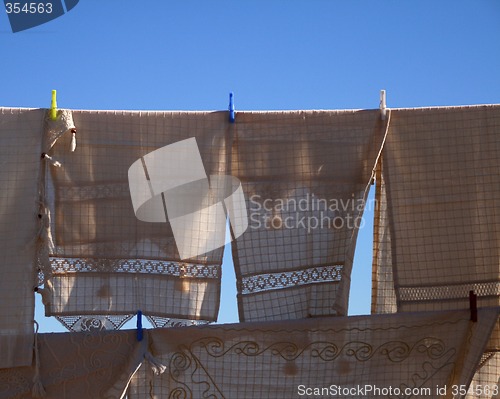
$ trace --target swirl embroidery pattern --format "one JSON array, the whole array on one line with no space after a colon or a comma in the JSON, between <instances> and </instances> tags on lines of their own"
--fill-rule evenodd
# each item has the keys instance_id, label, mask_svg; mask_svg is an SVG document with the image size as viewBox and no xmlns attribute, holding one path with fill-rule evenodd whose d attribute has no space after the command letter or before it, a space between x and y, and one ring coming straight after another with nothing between
<instances>
[{"instance_id":1,"label":"swirl embroidery pattern","mask_svg":"<svg viewBox=\"0 0 500 399\"><path fill-rule=\"evenodd\" d=\"M374 317L364 316L349 318L326 318L270 323L251 323L240 325L191 327L151 331L155 357L168 367L166 373L161 376L142 375L137 382L132 383L129 399L141 398L138 392L169 398L244 398L267 397L288 399L297 395L297 387L355 387L364 384L398 389L397 393L382 396L396 399L416 397L414 393L416 389L440 386L461 381L468 372L474 369L472 343L480 352L487 341L487 334L481 334L494 326L495 314L488 322L486 314L479 318L484 324L471 330L468 311L415 314L399 314ZM381 397L374 393L365 397Z\"/></svg>"},{"instance_id":2,"label":"swirl embroidery pattern","mask_svg":"<svg viewBox=\"0 0 500 399\"><path fill-rule=\"evenodd\" d=\"M326 363L338 362L345 365L355 362L367 362L372 361L377 364L387 366L410 361L416 357L422 358L421 368L408 376L409 380L400 384L401 387L417 388L425 384L435 374L445 368L453 365L452 360L457 352L455 348L450 348L440 339L430 336L421 339L411 344L403 341L389 341L376 346L367 342L359 341L353 341L341 344L327 341L318 341L301 346L294 342L277 342L267 346L262 345L255 341L241 341L229 344L216 337L208 337L194 342L188 347L183 347L170 358L170 377L178 384L171 392L169 397L176 398L182 391L182 397L190 398L197 397L193 387L202 386L204 397L213 398L231 398L223 393L223 387L218 385L219 378L210 373L210 358L223 360L219 365L224 364L225 358L237 357L239 363L246 363L241 357L269 359L269 364L282 364L282 374L292 376L300 373L298 364L308 364L312 368L316 369L329 367ZM230 364L235 361L229 360Z\"/></svg>"}]
</instances>

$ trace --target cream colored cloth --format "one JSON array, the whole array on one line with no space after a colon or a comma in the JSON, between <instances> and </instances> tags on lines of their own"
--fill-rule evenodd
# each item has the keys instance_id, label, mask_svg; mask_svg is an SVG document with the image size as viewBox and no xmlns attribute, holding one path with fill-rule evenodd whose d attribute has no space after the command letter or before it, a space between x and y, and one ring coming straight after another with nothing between
<instances>
[{"instance_id":1,"label":"cream colored cloth","mask_svg":"<svg viewBox=\"0 0 500 399\"><path fill-rule=\"evenodd\" d=\"M470 322L468 311L426 312L368 316L321 318L291 321L218 325L146 330L142 342L136 341L136 331L106 331L87 333L42 334L38 335L40 368L40 380L49 399L124 398L126 393L128 399L165 398L287 398L296 397L306 389L355 389L356 394L348 394L343 397L422 397L437 398L436 387L450 391L453 385L468 385L478 364L498 315L498 309L480 309L477 323ZM0 370L0 398L31 398L35 367L20 367ZM390 389L399 395L383 394Z\"/></svg>"},{"instance_id":2,"label":"cream colored cloth","mask_svg":"<svg viewBox=\"0 0 500 399\"><path fill-rule=\"evenodd\" d=\"M221 248L184 261L180 259L170 224L160 220L148 222L140 221L134 212L129 183L129 168L157 149L191 138L196 140L206 175L226 174L226 156L227 114L220 112L163 112L73 111L72 116L77 129L77 148L73 153L69 145L71 135L63 135L55 143L49 154L62 163L61 168L51 168L47 175L45 188L47 209L50 216L49 241L49 259L43 267L46 279L44 297L47 315L59 316L65 324L76 330L89 321L104 328L115 323L98 315L121 316L121 320L114 318L118 327L129 315L141 310L145 315L168 318L216 321L219 305ZM210 236L211 230L201 225L194 234L201 240ZM182 175L183 171L179 162L179 170L168 171L171 176ZM155 183L150 176L145 176L151 184ZM69 316L85 316L78 320Z\"/></svg>"},{"instance_id":3,"label":"cream colored cloth","mask_svg":"<svg viewBox=\"0 0 500 399\"><path fill-rule=\"evenodd\" d=\"M38 184L41 159L43 131L45 111L37 109L22 109L0 108L0 180L2 188L0 192L0 353L0 368L31 365L32 358L34 302L36 243L41 221L37 216L38 210Z\"/></svg>"},{"instance_id":4,"label":"cream colored cloth","mask_svg":"<svg viewBox=\"0 0 500 399\"><path fill-rule=\"evenodd\" d=\"M450 393L453 385L468 385L481 356L498 314L497 309L479 310L478 323L470 322L468 311L430 312L370 316L323 318L295 321L271 322L155 330L150 332L152 354L168 367L162 375L154 376L148 368L141 368L131 381L128 398L200 398L204 397L249 399L260 398L328 397L422 397L437 398L436 386ZM345 394L332 394L330 389L355 389ZM323 389L322 394L312 394L314 388Z\"/></svg>"},{"instance_id":5,"label":"cream colored cloth","mask_svg":"<svg viewBox=\"0 0 500 399\"><path fill-rule=\"evenodd\" d=\"M392 120L377 180L378 207L375 217L374 262L372 308L373 313L457 309L469 308L469 291L473 290L477 295L478 306L500 306L500 166L500 105L485 106L392 110ZM475 381L484 381L484 373L500 376L500 368L495 357L480 369ZM484 355L500 350L500 325L498 321Z\"/></svg>"},{"instance_id":6,"label":"cream colored cloth","mask_svg":"<svg viewBox=\"0 0 500 399\"><path fill-rule=\"evenodd\" d=\"M283 112L240 112L234 127L231 173L242 181L250 218L248 230L233 243L233 255L237 279L240 321L284 320L318 316L346 314L350 283L350 277L358 228L364 223L361 219L364 207L364 196L385 131L386 122L382 121L378 111L287 111Z\"/></svg>"},{"instance_id":7,"label":"cream colored cloth","mask_svg":"<svg viewBox=\"0 0 500 399\"><path fill-rule=\"evenodd\" d=\"M137 341L135 331L102 331L98 333L73 333L39 334L38 338L40 369L40 380L46 393L46 399L85 399L94 398L119 399L123 398L130 379L144 359L147 352L148 338L146 333L142 342ZM21 367L0 370L0 398L32 398L32 391L34 372L34 367Z\"/></svg>"},{"instance_id":8,"label":"cream colored cloth","mask_svg":"<svg viewBox=\"0 0 500 399\"><path fill-rule=\"evenodd\" d=\"M388 206L377 215L383 232L388 231L389 235L380 235L379 242L386 246L375 254L378 262L382 256L392 267L399 311L469 308L469 290L474 290L478 296L478 306L500 306L500 215L497 211L500 207L500 105L489 106L393 110L391 124L383 156L383 179L385 186L379 187L387 197Z\"/></svg>"}]
</instances>

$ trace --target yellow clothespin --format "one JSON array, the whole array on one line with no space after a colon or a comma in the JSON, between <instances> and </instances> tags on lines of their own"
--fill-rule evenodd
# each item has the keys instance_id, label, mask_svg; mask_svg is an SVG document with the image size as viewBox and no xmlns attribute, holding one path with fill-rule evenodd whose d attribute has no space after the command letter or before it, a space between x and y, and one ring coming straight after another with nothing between
<instances>
[{"instance_id":1,"label":"yellow clothespin","mask_svg":"<svg viewBox=\"0 0 500 399\"><path fill-rule=\"evenodd\" d=\"M57 107L56 90L52 90L52 95L50 113L50 119L53 121L57 120Z\"/></svg>"}]
</instances>

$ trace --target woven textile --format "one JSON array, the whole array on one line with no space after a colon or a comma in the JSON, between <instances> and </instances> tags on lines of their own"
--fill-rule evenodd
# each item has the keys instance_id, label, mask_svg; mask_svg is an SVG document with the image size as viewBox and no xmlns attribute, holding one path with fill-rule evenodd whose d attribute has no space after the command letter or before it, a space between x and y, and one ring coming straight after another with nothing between
<instances>
[{"instance_id":1,"label":"woven textile","mask_svg":"<svg viewBox=\"0 0 500 399\"><path fill-rule=\"evenodd\" d=\"M482 357L477 369L476 373L467 391L466 399L481 398L500 398L500 352L485 352Z\"/></svg>"},{"instance_id":2,"label":"woven textile","mask_svg":"<svg viewBox=\"0 0 500 399\"><path fill-rule=\"evenodd\" d=\"M155 398L290 398L303 396L372 397L421 397L438 398L437 386L450 392L453 386L468 385L478 364L484 365L482 354L498 315L498 309L480 309L477 324L470 321L468 311L427 312L386 315L326 318L290 321L187 327L147 330L142 341L138 343L135 331L105 331L38 335L40 381L49 399L120 398L138 399ZM18 367L0 370L0 399L31 398L35 367ZM320 393L303 393L313 388L321 389Z\"/></svg>"},{"instance_id":3,"label":"woven textile","mask_svg":"<svg viewBox=\"0 0 500 399\"><path fill-rule=\"evenodd\" d=\"M486 106L392 110L392 120L377 178L377 207L375 219L372 313L378 313L469 308L469 291L474 290L478 297L478 306L500 306L500 166L500 105ZM488 356L500 349L500 325L498 321L485 353L485 365L479 369L475 378L476 382L497 380L500 372L497 356ZM472 397L492 397L484 394Z\"/></svg>"},{"instance_id":4,"label":"woven textile","mask_svg":"<svg viewBox=\"0 0 500 399\"><path fill-rule=\"evenodd\" d=\"M50 216L49 236L49 258L44 268L45 284L43 295L47 315L59 316L64 324L75 330L81 330L84 325L100 328L117 327L139 309L146 315L178 319L216 321L219 305L221 248L185 260L181 259L171 225L164 220L144 220L134 208L131 175L142 176L141 184L154 188L155 184L165 183L162 179L177 176L181 179L190 163L197 162L207 175L225 174L226 154L227 115L223 113L195 112L155 112L73 111L72 116L77 129L77 149L72 153L70 146L70 135L58 139L49 154L63 165L59 168L51 168L47 175L45 189L47 212ZM150 154L167 146L189 139L199 151L198 158L192 160L177 153L178 162L174 165L168 163L163 167L149 163L155 161ZM205 223L197 226L196 237L205 241L214 233ZM153 205L164 205L166 197L161 194ZM122 316L112 320L98 315Z\"/></svg>"},{"instance_id":5,"label":"woven textile","mask_svg":"<svg viewBox=\"0 0 500 399\"><path fill-rule=\"evenodd\" d=\"M239 312L241 321L282 320L317 316L346 314L352 264L357 233L364 207L365 193L386 126L377 111L302 111L298 112L240 112L234 130L231 172L242 182L249 214L249 226L246 232L232 244L237 279Z\"/></svg>"},{"instance_id":6,"label":"woven textile","mask_svg":"<svg viewBox=\"0 0 500 399\"><path fill-rule=\"evenodd\" d=\"M2 187L0 191L0 291L1 295L0 308L0 368L31 365L32 357L34 302L36 244L41 221L37 216L38 210L38 184L41 159L43 131L45 111L32 109L18 109L0 108L0 157L1 161L0 180Z\"/></svg>"},{"instance_id":7,"label":"woven textile","mask_svg":"<svg viewBox=\"0 0 500 399\"><path fill-rule=\"evenodd\" d=\"M130 379L144 359L147 349L147 335L143 342L137 342L135 331L102 331L98 333L73 333L39 334L38 339L40 370L40 380L46 393L46 399L85 399L94 398L119 399L123 398ZM35 367L20 367L0 370L0 398L32 398L33 378L35 374Z\"/></svg>"},{"instance_id":8,"label":"woven textile","mask_svg":"<svg viewBox=\"0 0 500 399\"><path fill-rule=\"evenodd\" d=\"M469 291L474 290L478 296L478 306L500 306L500 213L500 106L478 106L474 107L436 108L416 110L393 110L391 124L383 156L383 176L377 188L388 201L382 201L376 216L378 229L376 236L375 268L384 268L375 274L374 297L377 307L382 307L386 296L397 298L397 311L460 309L469 307ZM391 293L390 284L381 284L391 268L396 292ZM390 299L387 306L394 308Z\"/></svg>"},{"instance_id":9,"label":"woven textile","mask_svg":"<svg viewBox=\"0 0 500 399\"><path fill-rule=\"evenodd\" d=\"M438 398L436 387L451 389L452 385L468 385L498 315L498 310L480 310L478 323L469 322L469 311L435 312L371 316L323 318L295 321L272 322L156 330L150 332L151 351L154 356L168 367L162 375L156 377L148 367L141 368L131 381L128 395L129 399L156 398L252 398L337 397L396 397L400 398L421 397ZM335 393L331 389L355 389Z\"/></svg>"}]
</instances>

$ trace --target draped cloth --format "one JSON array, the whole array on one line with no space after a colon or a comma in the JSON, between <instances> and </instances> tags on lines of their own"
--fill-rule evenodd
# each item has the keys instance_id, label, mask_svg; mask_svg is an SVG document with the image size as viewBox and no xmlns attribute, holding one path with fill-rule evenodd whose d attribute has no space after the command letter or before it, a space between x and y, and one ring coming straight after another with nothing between
<instances>
[{"instance_id":1,"label":"draped cloth","mask_svg":"<svg viewBox=\"0 0 500 399\"><path fill-rule=\"evenodd\" d=\"M104 328L118 328L140 309L155 324L167 324L171 319L178 324L183 320L216 321L219 305L222 248L181 260L170 222L163 220L143 220L135 214L130 174L134 173L142 179L139 183L155 187L166 176L183 175L185 169L195 162L206 175L225 174L227 121L225 112L159 112L71 111L77 131L77 149L72 153L70 144L71 134L62 135L51 148L50 155L63 165L59 168L50 167L45 180L45 200L50 221L48 232L49 258L44 267L45 283L43 297L47 315L57 316L66 326L75 331ZM180 160L174 165L168 163L150 168L151 152L190 138L199 153L194 159L173 153ZM196 232L191 232L202 241L208 239L213 232L201 224ZM161 192L155 204L164 205L165 198ZM153 171L165 171L164 175L154 176Z\"/></svg>"},{"instance_id":2,"label":"draped cloth","mask_svg":"<svg viewBox=\"0 0 500 399\"><path fill-rule=\"evenodd\" d=\"M126 395L129 399L164 398L293 398L307 388L332 389L364 389L363 394L330 395L349 397L440 397L434 389L447 387L448 394L453 385L467 385L471 379L498 315L498 309L479 309L477 324L470 321L469 311L426 312L385 315L346 317L330 317L291 321L261 322L146 330L142 342L136 341L136 331L99 331L91 333L40 334L38 338L40 357L40 378L49 399L122 398ZM30 398L34 370L31 366L0 370L0 398ZM374 389L392 389L392 395L378 391Z\"/></svg>"},{"instance_id":3,"label":"draped cloth","mask_svg":"<svg viewBox=\"0 0 500 399\"><path fill-rule=\"evenodd\" d=\"M392 269L397 301L398 311L468 308L469 289L477 293L479 306L500 306L500 213L500 106L469 107L393 110L391 124L383 155L383 185L377 187L387 198L388 206L377 215L382 235L379 240L386 247L376 253L376 260L383 256Z\"/></svg>"},{"instance_id":4,"label":"draped cloth","mask_svg":"<svg viewBox=\"0 0 500 399\"><path fill-rule=\"evenodd\" d=\"M249 214L249 227L243 235L232 243L233 255L237 279L239 314L241 321L281 320L330 315L346 315L352 265L357 233L362 221L366 190L386 126L378 111L289 111L283 112L238 112L237 122L233 127L233 147L230 172L242 182Z\"/></svg>"},{"instance_id":5,"label":"draped cloth","mask_svg":"<svg viewBox=\"0 0 500 399\"><path fill-rule=\"evenodd\" d=\"M392 110L392 121L377 176L377 208L375 218L374 257L372 309L374 313L459 309L469 308L469 290L477 293L477 306L500 306L500 105L483 106ZM499 376L498 357L488 355L500 350L500 322L498 322L485 353L485 365L478 371ZM477 381L484 381L486 377L475 376Z\"/></svg>"},{"instance_id":6,"label":"draped cloth","mask_svg":"<svg viewBox=\"0 0 500 399\"><path fill-rule=\"evenodd\" d=\"M38 339L41 382L45 390L47 399L94 398L122 398L127 387L130 379L144 359L147 349L147 334L142 342L137 342L135 331L111 331L46 334L39 334ZM32 398L32 390L34 371L34 367L20 367L0 370L0 398Z\"/></svg>"},{"instance_id":7,"label":"draped cloth","mask_svg":"<svg viewBox=\"0 0 500 399\"><path fill-rule=\"evenodd\" d=\"M20 109L0 108L0 179L2 186L0 193L0 326L0 368L31 365L32 358L34 303L35 270L34 266L36 254L37 234L40 227L40 220L37 216L38 204L38 185L42 148L43 130L45 111L38 109Z\"/></svg>"},{"instance_id":8,"label":"draped cloth","mask_svg":"<svg viewBox=\"0 0 500 399\"><path fill-rule=\"evenodd\" d=\"M141 368L131 382L128 395L129 399L178 397L195 398L209 397L218 398L261 398L326 397L441 397L436 392L436 387L447 388L448 394L454 385L468 385L472 377L499 313L499 309L481 309L476 323L471 322L469 311L426 312L385 315L346 317L332 317L293 321L261 322L191 328L156 330L151 332L151 348L153 356L169 367L161 376L154 376L147 367ZM306 388L324 389L321 394L303 394ZM330 393L331 385L337 389L355 389L335 394ZM393 389L391 394L381 389ZM361 394L357 388L365 389Z\"/></svg>"}]
</instances>

